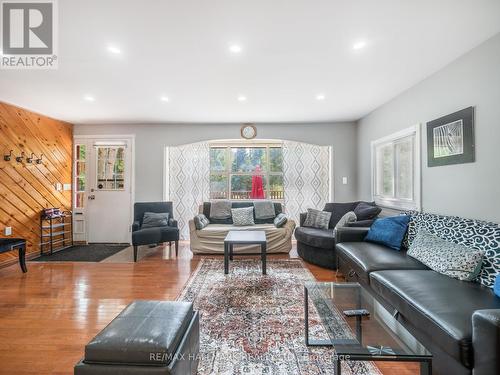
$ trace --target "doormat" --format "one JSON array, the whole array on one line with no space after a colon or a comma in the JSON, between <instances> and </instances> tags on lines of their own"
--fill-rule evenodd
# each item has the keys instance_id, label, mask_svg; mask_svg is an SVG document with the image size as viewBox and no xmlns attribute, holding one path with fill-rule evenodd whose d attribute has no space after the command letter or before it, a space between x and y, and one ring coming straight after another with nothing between
<instances>
[{"instance_id":1,"label":"doormat","mask_svg":"<svg viewBox=\"0 0 500 375\"><path fill-rule=\"evenodd\" d=\"M99 262L125 249L131 245L127 244L89 244L87 245L76 245L60 251L55 252L51 255L43 255L31 260L37 262L50 262L54 261L58 262L62 261L83 262Z\"/></svg>"}]
</instances>

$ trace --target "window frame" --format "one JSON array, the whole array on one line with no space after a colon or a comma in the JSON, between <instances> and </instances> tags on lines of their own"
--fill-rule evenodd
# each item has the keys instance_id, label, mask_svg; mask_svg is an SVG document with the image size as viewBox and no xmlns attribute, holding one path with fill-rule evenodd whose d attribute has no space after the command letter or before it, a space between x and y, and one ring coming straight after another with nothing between
<instances>
[{"instance_id":1,"label":"window frame","mask_svg":"<svg viewBox=\"0 0 500 375\"><path fill-rule=\"evenodd\" d=\"M378 205L382 207L400 210L421 210L421 133L420 124L416 125L371 142L371 185L372 199ZM398 157L395 151L396 145L409 137L413 137L413 154L412 152L413 170L413 195L411 199L398 197ZM393 149L393 190L394 192L392 196L377 195L377 186L378 182L377 177L377 148L388 145L392 145Z\"/></svg>"},{"instance_id":2,"label":"window frame","mask_svg":"<svg viewBox=\"0 0 500 375\"><path fill-rule=\"evenodd\" d=\"M211 166L210 167L210 176L215 175L224 175L227 179L227 199L242 201L252 201L252 198L242 199L232 198L232 192L231 176L252 176L253 172L233 172L232 169L233 159L231 149L234 148L266 148L266 167L262 174L265 180L265 185L266 199L267 199L277 202L284 202L285 191L283 186L283 195L281 199L274 199L269 197L271 191L270 188L270 176L282 176L284 182L284 175L283 168L281 172L272 172L270 169L270 148L279 148L283 151L283 142L259 142L254 140L250 143L246 142L209 142L209 149L211 150L215 148L220 149L226 149L226 156L227 160L226 169L222 171L212 171ZM212 197L211 183L210 185L210 199L217 199Z\"/></svg>"}]
</instances>

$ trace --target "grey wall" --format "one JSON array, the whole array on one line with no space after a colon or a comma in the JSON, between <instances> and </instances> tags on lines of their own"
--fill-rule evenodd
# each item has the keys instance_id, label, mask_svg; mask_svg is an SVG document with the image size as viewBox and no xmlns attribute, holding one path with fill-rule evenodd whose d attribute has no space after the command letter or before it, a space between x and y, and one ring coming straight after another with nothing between
<instances>
[{"instance_id":1,"label":"grey wall","mask_svg":"<svg viewBox=\"0 0 500 375\"><path fill-rule=\"evenodd\" d=\"M488 220L500 223L500 34L497 35L452 63L440 71L376 110L358 122L358 190L360 199L371 199L370 141L390 134L418 123L422 123L422 202L424 211ZM469 106L475 106L476 112L475 134L476 140L476 163L427 168L425 123ZM430 55L421 58L432 58Z\"/></svg>"},{"instance_id":2,"label":"grey wall","mask_svg":"<svg viewBox=\"0 0 500 375\"><path fill-rule=\"evenodd\" d=\"M136 134L136 153L135 196L137 201L146 201L161 200L163 196L163 154L165 145L178 145L207 140L222 139L240 139L240 124L190 124L126 125L76 125L74 129L74 135L129 134ZM294 124L257 124L258 139L281 139L333 146L334 158L334 195L336 201L347 201L356 199L357 188L356 177L356 123ZM348 185L342 185L342 176L348 177Z\"/></svg>"}]
</instances>

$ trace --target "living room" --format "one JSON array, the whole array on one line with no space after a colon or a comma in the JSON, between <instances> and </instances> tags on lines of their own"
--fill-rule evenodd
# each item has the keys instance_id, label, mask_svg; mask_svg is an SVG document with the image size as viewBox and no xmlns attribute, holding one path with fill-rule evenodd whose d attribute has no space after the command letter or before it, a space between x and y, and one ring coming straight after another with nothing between
<instances>
[{"instance_id":1,"label":"living room","mask_svg":"<svg viewBox=\"0 0 500 375\"><path fill-rule=\"evenodd\" d=\"M365 375L456 374L492 375L500 373L500 214L498 157L493 156L500 139L500 2L491 0L346 2L336 1L149 1L145 7L130 1L35 1L1 0L0 114L0 374L361 374Z\"/></svg>"}]
</instances>

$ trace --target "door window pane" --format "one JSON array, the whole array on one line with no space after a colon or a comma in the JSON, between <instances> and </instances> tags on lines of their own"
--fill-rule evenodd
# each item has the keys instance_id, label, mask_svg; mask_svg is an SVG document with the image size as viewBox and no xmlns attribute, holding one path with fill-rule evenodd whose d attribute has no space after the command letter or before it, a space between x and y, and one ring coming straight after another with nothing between
<instances>
[{"instance_id":1,"label":"door window pane","mask_svg":"<svg viewBox=\"0 0 500 375\"><path fill-rule=\"evenodd\" d=\"M76 159L75 164L75 174L74 178L75 182L75 198L74 200L75 208L84 208L85 202L86 178L86 145L76 145L76 150L75 155Z\"/></svg>"},{"instance_id":2,"label":"door window pane","mask_svg":"<svg viewBox=\"0 0 500 375\"><path fill-rule=\"evenodd\" d=\"M125 165L124 156L125 152L123 147L99 147L97 150L97 189L102 190L124 190L124 171Z\"/></svg>"}]
</instances>

